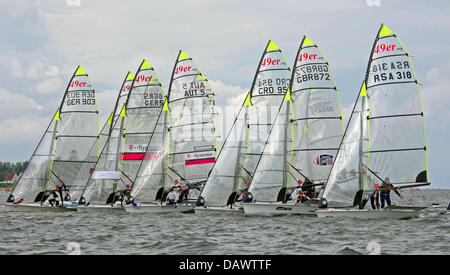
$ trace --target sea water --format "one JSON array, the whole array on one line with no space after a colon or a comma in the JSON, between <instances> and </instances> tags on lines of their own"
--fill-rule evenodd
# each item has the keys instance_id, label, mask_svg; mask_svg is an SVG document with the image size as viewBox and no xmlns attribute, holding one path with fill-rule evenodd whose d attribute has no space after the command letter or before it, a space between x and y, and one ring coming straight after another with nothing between
<instances>
[{"instance_id":1,"label":"sea water","mask_svg":"<svg viewBox=\"0 0 450 275\"><path fill-rule=\"evenodd\" d=\"M430 207L421 211L421 218L406 220L369 220L325 218L302 216L250 217L233 213L181 214L134 214L116 211L79 213L75 212L51 213L7 211L3 206L9 194L1 190L0 195L0 254L175 254L188 255L222 254L231 255L275 254L450 254L450 215L446 208L450 200L450 190L439 190L426 189L413 191L402 190L403 198L392 195L394 204L407 205L413 198L413 204ZM439 203L440 207L431 207L433 202Z\"/></svg>"}]
</instances>

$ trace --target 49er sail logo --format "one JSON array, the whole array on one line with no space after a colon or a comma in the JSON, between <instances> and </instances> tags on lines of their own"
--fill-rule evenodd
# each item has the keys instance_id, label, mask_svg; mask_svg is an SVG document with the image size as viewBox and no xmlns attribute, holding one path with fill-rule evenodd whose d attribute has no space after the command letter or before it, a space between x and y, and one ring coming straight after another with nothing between
<instances>
[{"instance_id":1,"label":"49er sail logo","mask_svg":"<svg viewBox=\"0 0 450 275\"><path fill-rule=\"evenodd\" d=\"M191 71L192 67L193 66L180 66L176 68L175 75L177 75L179 73L183 72L187 72Z\"/></svg>"},{"instance_id":2,"label":"49er sail logo","mask_svg":"<svg viewBox=\"0 0 450 275\"><path fill-rule=\"evenodd\" d=\"M315 60L317 58L317 54L309 54L305 52L306 53L301 54L298 60L300 62L310 60Z\"/></svg>"},{"instance_id":3,"label":"49er sail logo","mask_svg":"<svg viewBox=\"0 0 450 275\"><path fill-rule=\"evenodd\" d=\"M267 58L265 58L261 64L261 66L278 65L280 64L280 59L273 59L269 57Z\"/></svg>"},{"instance_id":4,"label":"49er sail logo","mask_svg":"<svg viewBox=\"0 0 450 275\"><path fill-rule=\"evenodd\" d=\"M82 87L86 87L87 82L86 81L82 82L82 81L75 80L73 81L72 82L70 86L71 88Z\"/></svg>"}]
</instances>

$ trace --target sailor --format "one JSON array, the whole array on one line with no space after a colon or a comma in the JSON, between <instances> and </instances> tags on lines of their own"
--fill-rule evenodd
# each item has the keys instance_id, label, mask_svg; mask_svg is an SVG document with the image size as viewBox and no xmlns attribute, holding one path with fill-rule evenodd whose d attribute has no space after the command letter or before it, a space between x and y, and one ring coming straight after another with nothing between
<instances>
[{"instance_id":1,"label":"sailor","mask_svg":"<svg viewBox=\"0 0 450 275\"><path fill-rule=\"evenodd\" d=\"M236 201L237 202L250 203L252 200L251 192L250 194L247 190L243 190L245 191L242 191L239 197Z\"/></svg>"},{"instance_id":2,"label":"sailor","mask_svg":"<svg viewBox=\"0 0 450 275\"><path fill-rule=\"evenodd\" d=\"M182 178L180 182L180 203L184 198L187 202L188 198L188 196L190 188L189 184L191 183L186 179Z\"/></svg>"},{"instance_id":3,"label":"sailor","mask_svg":"<svg viewBox=\"0 0 450 275\"><path fill-rule=\"evenodd\" d=\"M375 184L375 190L370 197L372 208L373 210L378 209L380 208L379 195L379 188L380 188L379 184Z\"/></svg>"},{"instance_id":4,"label":"sailor","mask_svg":"<svg viewBox=\"0 0 450 275\"><path fill-rule=\"evenodd\" d=\"M310 198L314 197L315 189L312 183L309 179L306 178L304 184L302 186L302 190L305 196Z\"/></svg>"},{"instance_id":5,"label":"sailor","mask_svg":"<svg viewBox=\"0 0 450 275\"><path fill-rule=\"evenodd\" d=\"M58 196L56 192L54 191L52 191L51 196L52 196L48 201L53 208L56 204L57 207L59 205L59 201L57 201ZM55 205L53 204L54 202L55 204Z\"/></svg>"},{"instance_id":6,"label":"sailor","mask_svg":"<svg viewBox=\"0 0 450 275\"><path fill-rule=\"evenodd\" d=\"M298 195L297 199L296 204L302 203L307 201L310 200L310 199L303 190L298 190Z\"/></svg>"},{"instance_id":7,"label":"sailor","mask_svg":"<svg viewBox=\"0 0 450 275\"><path fill-rule=\"evenodd\" d=\"M178 193L175 190L174 192L174 188L171 188L170 191L167 196L167 205L171 205L176 203L178 201L179 197Z\"/></svg>"},{"instance_id":8,"label":"sailor","mask_svg":"<svg viewBox=\"0 0 450 275\"><path fill-rule=\"evenodd\" d=\"M396 194L401 197L400 193L398 192L390 182L390 180L387 176L382 184L382 187L380 192L381 208L384 208L385 204L385 200L386 201L388 206L390 206L391 205L390 192L392 188Z\"/></svg>"},{"instance_id":9,"label":"sailor","mask_svg":"<svg viewBox=\"0 0 450 275\"><path fill-rule=\"evenodd\" d=\"M63 200L66 201L71 201L71 198L67 190L66 189Z\"/></svg>"},{"instance_id":10,"label":"sailor","mask_svg":"<svg viewBox=\"0 0 450 275\"><path fill-rule=\"evenodd\" d=\"M124 196L121 202L121 205L128 205L133 203L134 202L134 198L130 195L130 191L126 190Z\"/></svg>"},{"instance_id":11,"label":"sailor","mask_svg":"<svg viewBox=\"0 0 450 275\"><path fill-rule=\"evenodd\" d=\"M20 199L16 202L13 202L13 205L17 205L23 202L23 199L22 198Z\"/></svg>"}]
</instances>

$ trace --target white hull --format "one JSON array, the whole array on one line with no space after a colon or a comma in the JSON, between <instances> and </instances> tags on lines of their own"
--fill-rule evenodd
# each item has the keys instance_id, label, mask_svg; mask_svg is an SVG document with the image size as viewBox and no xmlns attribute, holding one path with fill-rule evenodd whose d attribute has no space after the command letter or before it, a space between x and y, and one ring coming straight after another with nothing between
<instances>
[{"instance_id":1,"label":"white hull","mask_svg":"<svg viewBox=\"0 0 450 275\"><path fill-rule=\"evenodd\" d=\"M124 207L125 211L131 213L186 213L190 213L194 212L194 208L193 205L189 204L176 204L170 205L150 204L139 204L136 206L130 206Z\"/></svg>"},{"instance_id":2,"label":"white hull","mask_svg":"<svg viewBox=\"0 0 450 275\"><path fill-rule=\"evenodd\" d=\"M364 210L354 209L346 209L329 208L325 209L320 209L315 212L319 218L328 217L338 217L364 219L408 219L415 218L420 216L419 210L411 208L409 209L398 209L394 208L388 209L372 210L362 209Z\"/></svg>"},{"instance_id":3,"label":"white hull","mask_svg":"<svg viewBox=\"0 0 450 275\"><path fill-rule=\"evenodd\" d=\"M125 207L118 205L120 206L102 205L91 205L85 206L84 205L77 207L76 210L83 213L86 212L92 212L103 211L107 212L112 211L124 211Z\"/></svg>"},{"instance_id":4,"label":"white hull","mask_svg":"<svg viewBox=\"0 0 450 275\"><path fill-rule=\"evenodd\" d=\"M209 206L203 206L195 207L194 209L196 214L213 213L218 213L216 212L225 213L230 213L243 214L244 212L244 208L243 210L242 206L238 205L239 206L234 206L233 208L229 208L228 206L219 207Z\"/></svg>"},{"instance_id":5,"label":"white hull","mask_svg":"<svg viewBox=\"0 0 450 275\"><path fill-rule=\"evenodd\" d=\"M41 205L40 203L32 204L18 204L16 205L9 203L5 204L5 209L6 209L10 211L25 212L63 212L76 211L77 206L70 205L61 207L59 206L51 207L53 206Z\"/></svg>"},{"instance_id":6,"label":"white hull","mask_svg":"<svg viewBox=\"0 0 450 275\"><path fill-rule=\"evenodd\" d=\"M301 204L297 205L293 204L271 203L259 203L258 202L254 203L242 204L246 215L264 215L268 216L281 215L316 215L315 212L317 209L317 204Z\"/></svg>"}]
</instances>

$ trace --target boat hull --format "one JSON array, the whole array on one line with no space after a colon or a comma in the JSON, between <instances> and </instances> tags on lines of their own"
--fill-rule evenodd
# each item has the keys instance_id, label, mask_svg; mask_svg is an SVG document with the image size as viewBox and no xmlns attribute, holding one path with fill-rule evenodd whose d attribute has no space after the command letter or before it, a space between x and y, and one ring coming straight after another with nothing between
<instances>
[{"instance_id":1,"label":"boat hull","mask_svg":"<svg viewBox=\"0 0 450 275\"><path fill-rule=\"evenodd\" d=\"M102 205L91 205L87 206L80 206L76 208L77 211L81 213L88 212L104 212L117 211L124 212L125 207L121 206Z\"/></svg>"},{"instance_id":2,"label":"boat hull","mask_svg":"<svg viewBox=\"0 0 450 275\"><path fill-rule=\"evenodd\" d=\"M76 208L78 207L70 206L59 206L53 207L44 205L36 204L18 204L16 205L7 203L4 208L10 211L25 212L70 212L77 211Z\"/></svg>"},{"instance_id":3,"label":"boat hull","mask_svg":"<svg viewBox=\"0 0 450 275\"><path fill-rule=\"evenodd\" d=\"M248 204L244 204L243 207L246 215L261 215L265 216L288 215L316 215L315 212L317 209L317 204L307 204L309 205L302 204L296 205L292 204L270 203L250 203Z\"/></svg>"},{"instance_id":4,"label":"boat hull","mask_svg":"<svg viewBox=\"0 0 450 275\"><path fill-rule=\"evenodd\" d=\"M140 204L136 206L130 206L124 207L125 211L129 213L156 213L154 214L163 213L193 213L194 209L193 205L189 204L179 204L169 205L149 204Z\"/></svg>"},{"instance_id":5,"label":"boat hull","mask_svg":"<svg viewBox=\"0 0 450 275\"><path fill-rule=\"evenodd\" d=\"M400 208L395 208L375 210L369 210L365 209L361 210L357 209L343 209L330 208L326 209L320 209L315 212L319 218L330 217L338 217L364 219L407 219L416 218L420 216L419 209L409 208L404 209Z\"/></svg>"},{"instance_id":6,"label":"boat hull","mask_svg":"<svg viewBox=\"0 0 450 275\"><path fill-rule=\"evenodd\" d=\"M215 213L229 213L244 214L244 209L241 207L243 206L235 206L234 208L230 208L226 206L220 207L209 206L203 207L205 206L201 206L199 207L195 207L194 210L196 214Z\"/></svg>"}]
</instances>

